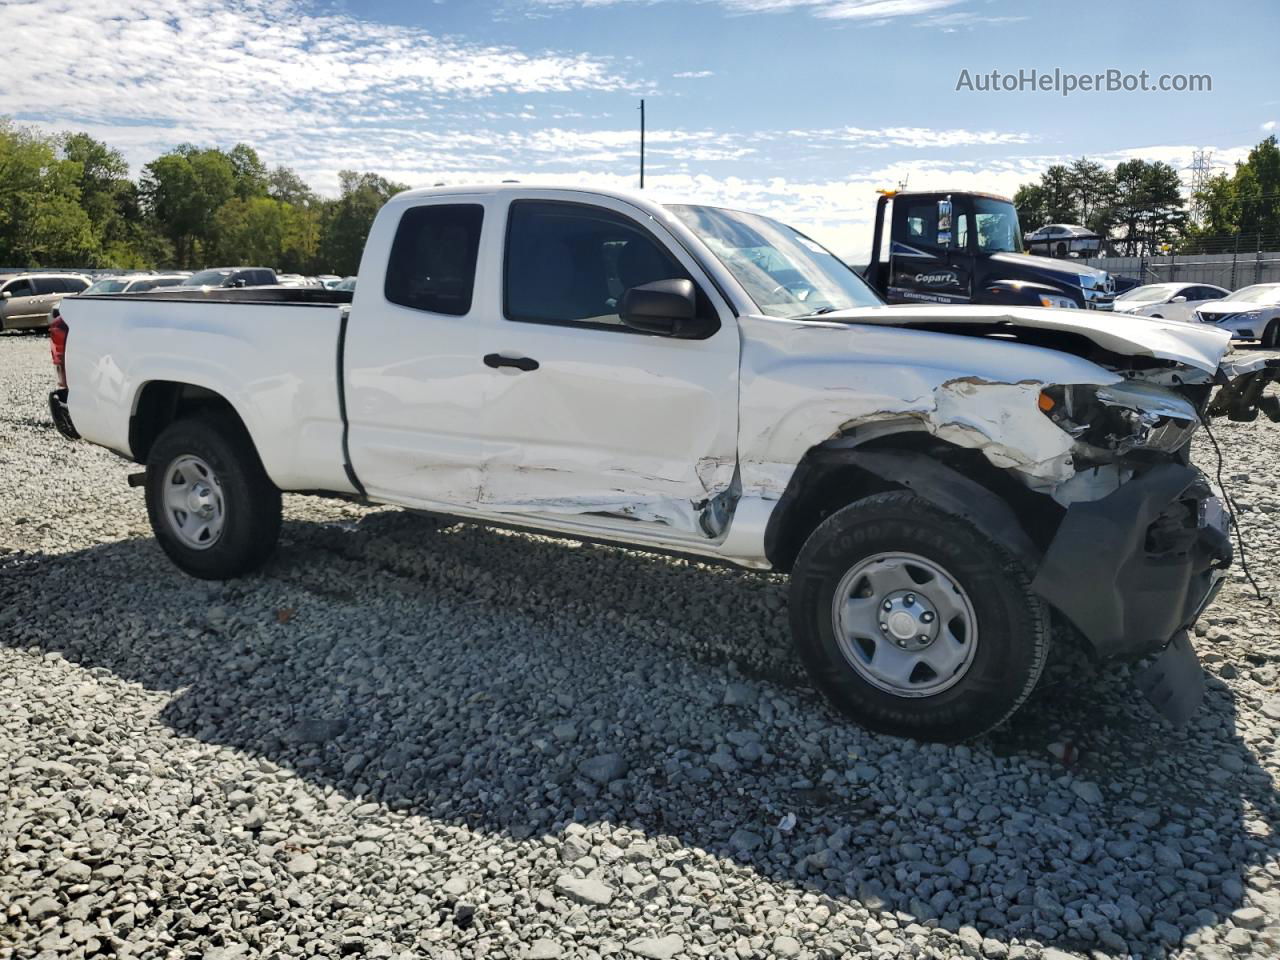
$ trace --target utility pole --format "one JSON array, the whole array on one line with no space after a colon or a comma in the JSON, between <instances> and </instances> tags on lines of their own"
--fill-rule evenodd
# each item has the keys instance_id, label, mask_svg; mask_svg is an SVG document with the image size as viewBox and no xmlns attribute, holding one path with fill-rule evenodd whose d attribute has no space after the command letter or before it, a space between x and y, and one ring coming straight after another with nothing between
<instances>
[{"instance_id":1,"label":"utility pole","mask_svg":"<svg viewBox=\"0 0 1280 960\"><path fill-rule=\"evenodd\" d=\"M644 190L645 168L645 101L642 97L640 104L640 189Z\"/></svg>"}]
</instances>

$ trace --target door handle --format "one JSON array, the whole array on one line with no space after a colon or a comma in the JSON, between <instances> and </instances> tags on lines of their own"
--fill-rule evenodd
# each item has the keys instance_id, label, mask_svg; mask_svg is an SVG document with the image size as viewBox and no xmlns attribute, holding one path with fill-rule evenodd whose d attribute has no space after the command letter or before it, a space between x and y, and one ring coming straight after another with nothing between
<instances>
[{"instance_id":1,"label":"door handle","mask_svg":"<svg viewBox=\"0 0 1280 960\"><path fill-rule=\"evenodd\" d=\"M531 358L523 357L514 358L492 353L484 356L483 361L487 367L496 369L500 367L512 367L528 373L539 368L539 362Z\"/></svg>"}]
</instances>

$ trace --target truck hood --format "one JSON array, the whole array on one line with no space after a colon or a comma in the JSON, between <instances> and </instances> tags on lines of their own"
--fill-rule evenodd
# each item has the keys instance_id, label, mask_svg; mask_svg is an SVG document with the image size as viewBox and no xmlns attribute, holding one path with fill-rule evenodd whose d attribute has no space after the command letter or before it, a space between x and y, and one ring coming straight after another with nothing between
<instances>
[{"instance_id":1,"label":"truck hood","mask_svg":"<svg viewBox=\"0 0 1280 960\"><path fill-rule=\"evenodd\" d=\"M1086 276L1100 277L1105 276L1105 271L1071 260L1045 257L1028 254L1008 253L997 253L990 256L991 261L1024 270L1029 270L1048 275L1070 275L1075 277Z\"/></svg>"},{"instance_id":2,"label":"truck hood","mask_svg":"<svg viewBox=\"0 0 1280 960\"><path fill-rule=\"evenodd\" d=\"M1230 333L1211 327L1129 315L1070 309L964 306L920 306L911 304L853 309L829 313L808 322L831 322L925 328L941 332L974 333L986 326L998 337L1002 329L1012 332L1019 329L1056 332L1082 336L1103 350L1126 357L1147 357L1174 362L1214 375L1230 346Z\"/></svg>"}]
</instances>

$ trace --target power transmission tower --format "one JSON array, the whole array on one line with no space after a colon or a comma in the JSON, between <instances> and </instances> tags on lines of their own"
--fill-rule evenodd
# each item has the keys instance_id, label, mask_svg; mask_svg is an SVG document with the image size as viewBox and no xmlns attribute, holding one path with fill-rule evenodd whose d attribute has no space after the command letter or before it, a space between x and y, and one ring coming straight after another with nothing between
<instances>
[{"instance_id":1,"label":"power transmission tower","mask_svg":"<svg viewBox=\"0 0 1280 960\"><path fill-rule=\"evenodd\" d=\"M1214 166L1212 159L1213 150L1194 150L1190 168L1191 216L1194 223L1199 224L1203 222L1205 211L1205 204L1200 192L1206 187Z\"/></svg>"}]
</instances>

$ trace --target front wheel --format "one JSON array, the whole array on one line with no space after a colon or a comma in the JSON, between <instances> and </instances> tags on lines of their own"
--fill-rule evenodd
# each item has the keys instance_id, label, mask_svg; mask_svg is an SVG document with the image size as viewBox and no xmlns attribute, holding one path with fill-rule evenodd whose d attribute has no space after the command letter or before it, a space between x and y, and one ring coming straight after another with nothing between
<instances>
[{"instance_id":1,"label":"front wheel","mask_svg":"<svg viewBox=\"0 0 1280 960\"><path fill-rule=\"evenodd\" d=\"M1262 346L1270 348L1275 348L1280 347L1280 320L1274 320L1267 326L1262 339Z\"/></svg>"},{"instance_id":2,"label":"front wheel","mask_svg":"<svg viewBox=\"0 0 1280 960\"><path fill-rule=\"evenodd\" d=\"M267 476L251 440L244 428L231 417L177 420L158 436L147 459L146 498L150 522L159 544L174 563L185 572L198 578L221 580L243 575L260 567L273 552L280 531L282 507L281 494Z\"/></svg>"},{"instance_id":3,"label":"front wheel","mask_svg":"<svg viewBox=\"0 0 1280 960\"><path fill-rule=\"evenodd\" d=\"M843 711L867 727L889 734L939 741L958 741L979 735L1006 720L1032 692L1047 659L1050 633L1046 606L1032 593L1026 574L1009 553L970 524L909 493L892 492L857 501L832 515L809 537L792 571L790 609L794 645L816 685Z\"/></svg>"}]
</instances>

